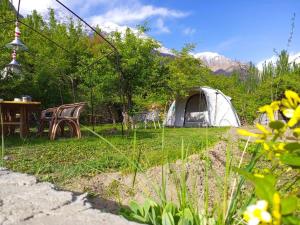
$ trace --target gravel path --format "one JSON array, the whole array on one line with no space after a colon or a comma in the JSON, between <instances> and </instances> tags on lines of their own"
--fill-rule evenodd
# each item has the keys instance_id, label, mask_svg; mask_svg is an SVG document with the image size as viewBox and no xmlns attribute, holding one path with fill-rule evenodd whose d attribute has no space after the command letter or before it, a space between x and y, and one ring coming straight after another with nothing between
<instances>
[{"instance_id":1,"label":"gravel path","mask_svg":"<svg viewBox=\"0 0 300 225\"><path fill-rule=\"evenodd\" d=\"M4 168L0 168L0 225L73 225L80 225L84 224L95 225L134 225L138 223L130 222L119 216L103 212L92 208L90 203L87 202L85 194L77 196L70 192L56 190L53 184L44 182L38 183L35 177L28 175L9 171Z\"/></svg>"}]
</instances>

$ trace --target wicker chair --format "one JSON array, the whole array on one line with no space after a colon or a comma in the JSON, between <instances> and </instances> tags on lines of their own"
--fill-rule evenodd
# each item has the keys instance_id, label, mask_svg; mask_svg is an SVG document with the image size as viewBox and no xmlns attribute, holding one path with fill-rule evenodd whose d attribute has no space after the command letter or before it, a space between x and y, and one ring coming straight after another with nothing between
<instances>
[{"instance_id":1,"label":"wicker chair","mask_svg":"<svg viewBox=\"0 0 300 225\"><path fill-rule=\"evenodd\" d=\"M39 122L38 132L37 135L40 136L43 134L45 127L48 127L50 131L51 127L50 125L52 118L52 117L57 108L58 107L52 107L54 108L49 108L45 110L44 110L41 112L41 116Z\"/></svg>"},{"instance_id":2,"label":"wicker chair","mask_svg":"<svg viewBox=\"0 0 300 225\"><path fill-rule=\"evenodd\" d=\"M81 138L80 124L79 123L80 114L82 110L85 105L85 103L75 103L73 104L67 104L59 106L59 107L47 109L43 111L42 112L40 121L40 125L39 129L38 134L42 134L46 124L49 124L49 136L51 140L55 140L58 130L60 130L61 134L63 134L65 125L69 126L72 133L71 135L73 136L77 136L77 138Z\"/></svg>"}]
</instances>

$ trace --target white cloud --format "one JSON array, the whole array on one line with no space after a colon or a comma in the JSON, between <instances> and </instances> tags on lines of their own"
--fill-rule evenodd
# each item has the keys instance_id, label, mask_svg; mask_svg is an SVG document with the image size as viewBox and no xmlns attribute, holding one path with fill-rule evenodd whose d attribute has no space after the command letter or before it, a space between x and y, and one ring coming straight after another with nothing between
<instances>
[{"instance_id":1,"label":"white cloud","mask_svg":"<svg viewBox=\"0 0 300 225\"><path fill-rule=\"evenodd\" d=\"M107 21L113 22L119 24L131 24L145 20L155 16L160 17L170 17L179 18L187 16L188 14L183 12L170 9L161 7L155 7L151 5L142 5L138 4L135 6L131 6L133 7L127 6L117 7L110 10L103 14L90 17L89 20L92 24L100 24Z\"/></svg>"},{"instance_id":2,"label":"white cloud","mask_svg":"<svg viewBox=\"0 0 300 225\"><path fill-rule=\"evenodd\" d=\"M94 26L99 25L100 28L107 32L116 31L124 32L128 26L130 28L137 34L137 29L131 28L139 23L150 20L151 22L150 26L153 26L154 33L170 33L169 27L165 24L167 19L172 18L180 18L188 16L189 13L164 7L160 7L148 4L142 4L141 0L129 0L125 1L119 0L62 0L63 3L83 18L89 23ZM54 0L22 0L21 2L20 13L24 16L31 13L35 9L47 19L47 13L49 8L55 9L58 21L64 22L68 17L73 17L70 13ZM14 0L13 3L17 9L18 1ZM195 31L191 30L189 32L193 33Z\"/></svg>"},{"instance_id":3,"label":"white cloud","mask_svg":"<svg viewBox=\"0 0 300 225\"><path fill-rule=\"evenodd\" d=\"M166 26L165 25L163 19L159 18L156 23L156 28L158 29L157 33L170 33L170 31L168 27Z\"/></svg>"},{"instance_id":4,"label":"white cloud","mask_svg":"<svg viewBox=\"0 0 300 225\"><path fill-rule=\"evenodd\" d=\"M43 13L47 11L49 7L53 8L57 8L57 4L52 0L22 0L20 3L20 12L22 15L26 15L32 12L34 9L41 13ZM18 7L18 2L19 1L15 0L13 2L14 7L17 9Z\"/></svg>"},{"instance_id":5,"label":"white cloud","mask_svg":"<svg viewBox=\"0 0 300 225\"><path fill-rule=\"evenodd\" d=\"M116 32L120 32L123 36L128 28L136 35L137 35L142 38L149 38L149 36L148 36L144 33L139 32L138 29L124 25L119 25L115 23L111 22L104 22L100 27L103 32L109 33Z\"/></svg>"},{"instance_id":6,"label":"white cloud","mask_svg":"<svg viewBox=\"0 0 300 225\"><path fill-rule=\"evenodd\" d=\"M278 59L278 56L276 55L274 55L271 57L261 61L258 63L257 63L256 67L261 71L263 70L263 66L265 65L268 65L270 63L274 65L275 65ZM289 56L289 61L290 63L294 63L294 62L298 64L300 63L300 52L296 53L290 53Z\"/></svg>"},{"instance_id":7,"label":"white cloud","mask_svg":"<svg viewBox=\"0 0 300 225\"><path fill-rule=\"evenodd\" d=\"M188 27L184 29L183 28L183 32L182 30L183 34L184 34L188 36L193 35L196 31L196 29Z\"/></svg>"}]
</instances>

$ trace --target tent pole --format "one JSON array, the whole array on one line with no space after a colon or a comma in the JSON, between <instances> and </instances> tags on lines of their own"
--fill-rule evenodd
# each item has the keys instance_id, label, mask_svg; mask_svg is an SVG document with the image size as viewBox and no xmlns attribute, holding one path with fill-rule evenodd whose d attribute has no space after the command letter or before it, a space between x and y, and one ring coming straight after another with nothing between
<instances>
[{"instance_id":1,"label":"tent pole","mask_svg":"<svg viewBox=\"0 0 300 225\"><path fill-rule=\"evenodd\" d=\"M215 109L214 122L214 126L216 126L216 122L217 110L217 102L218 94L220 93L216 92L216 96Z\"/></svg>"}]
</instances>

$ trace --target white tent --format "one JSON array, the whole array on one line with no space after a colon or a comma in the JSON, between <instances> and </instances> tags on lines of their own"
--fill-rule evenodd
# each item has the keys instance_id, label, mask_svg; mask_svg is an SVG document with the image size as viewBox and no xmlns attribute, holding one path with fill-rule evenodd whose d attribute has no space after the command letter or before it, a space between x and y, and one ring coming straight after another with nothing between
<instances>
[{"instance_id":1,"label":"white tent","mask_svg":"<svg viewBox=\"0 0 300 225\"><path fill-rule=\"evenodd\" d=\"M165 126L178 127L194 127L217 126L227 126L240 127L240 121L236 112L231 102L231 98L225 95L219 90L214 89L209 87L199 87L191 90L189 96L184 98L179 98L174 101L171 105L168 111L166 118L164 122Z\"/></svg>"}]
</instances>

